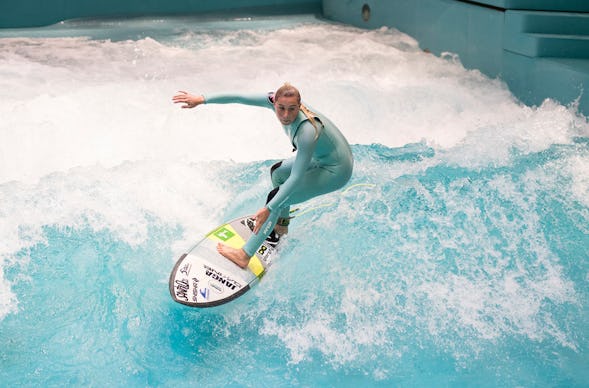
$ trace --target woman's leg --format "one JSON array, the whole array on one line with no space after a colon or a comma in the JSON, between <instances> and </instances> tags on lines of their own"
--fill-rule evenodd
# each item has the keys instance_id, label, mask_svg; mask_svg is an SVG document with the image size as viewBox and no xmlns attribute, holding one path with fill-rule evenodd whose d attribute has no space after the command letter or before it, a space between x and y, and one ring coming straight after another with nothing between
<instances>
[{"instance_id":1,"label":"woman's leg","mask_svg":"<svg viewBox=\"0 0 589 388\"><path fill-rule=\"evenodd\" d=\"M247 253L250 257L254 255L264 241L274 229L279 219L283 225L286 222L281 220L288 220L289 214L290 206L285 206L285 207L271 211L269 217L259 230L258 234L250 237L242 249ZM280 187L288 178L290 175L294 157L274 164L271 168L271 179L274 187L267 197L266 204L271 201L278 191Z\"/></svg>"},{"instance_id":2,"label":"woman's leg","mask_svg":"<svg viewBox=\"0 0 589 388\"><path fill-rule=\"evenodd\" d=\"M250 237L244 246L241 250L230 248L221 244L217 248L221 254L230 259L243 268L245 268L250 257L254 255L264 241L272 231L280 216L288 217L290 204L303 202L314 197L334 191L342 187L347 183L351 176L352 170L351 165L320 167L315 167L308 170L305 174L297 188L290 197L289 203L283 207L270 212L270 215L258 233ZM285 161L273 169L272 180L277 183L286 181L288 177L286 174L290 174L290 167L288 161ZM274 194L281 188L278 185L274 190Z\"/></svg>"},{"instance_id":3,"label":"woman's leg","mask_svg":"<svg viewBox=\"0 0 589 388\"><path fill-rule=\"evenodd\" d=\"M273 165L271 169L271 178L274 189L269 193L266 203L268 203L272 199L279 189L279 187L290 177L293 161L294 163L294 158L289 158ZM290 213L290 206L285 206L282 210L279 216L280 223L287 223Z\"/></svg>"},{"instance_id":4,"label":"woman's leg","mask_svg":"<svg viewBox=\"0 0 589 388\"><path fill-rule=\"evenodd\" d=\"M252 257L272 231L281 215L288 218L290 206L280 209L275 209L275 211L270 213L268 218L257 234L250 237L244 246L240 249L236 249L220 243L218 244L217 249L221 254L235 263L242 268L246 267L250 257ZM266 203L270 201L279 190L279 186L285 182L290 175L293 159L288 159L274 164L271 168L271 177L274 189L268 195Z\"/></svg>"},{"instance_id":5,"label":"woman's leg","mask_svg":"<svg viewBox=\"0 0 589 388\"><path fill-rule=\"evenodd\" d=\"M312 198L341 188L349 179L349 174L336 168L332 169L329 168L317 167L308 170L295 191L292 193L290 202L297 203L303 202ZM279 219L288 220L290 207L289 203L282 208L271 211L267 220L257 234L250 237L242 249L250 256L253 256L257 250L272 231ZM286 171L290 172L290 167L282 165L273 170L272 178L274 183L285 183L280 178L284 178ZM269 202L281 187L279 185L272 190L268 196Z\"/></svg>"}]
</instances>

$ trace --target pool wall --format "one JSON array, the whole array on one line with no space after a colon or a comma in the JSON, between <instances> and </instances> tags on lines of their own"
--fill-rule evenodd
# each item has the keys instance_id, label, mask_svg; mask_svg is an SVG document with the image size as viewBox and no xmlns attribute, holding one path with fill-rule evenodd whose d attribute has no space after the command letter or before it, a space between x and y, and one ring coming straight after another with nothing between
<instances>
[{"instance_id":1,"label":"pool wall","mask_svg":"<svg viewBox=\"0 0 589 388\"><path fill-rule=\"evenodd\" d=\"M485 0L473 1L451 0L247 0L101 0L27 0L26 2L0 1L0 28L12 28L44 26L68 19L92 17L115 17L239 12L261 14L320 13L328 19L365 28L393 27L416 38L421 48L438 55L444 52L457 53L465 67L479 70L489 76L503 79L515 96L528 105L539 105L548 97L566 104L577 104L582 115L589 116L589 0Z\"/></svg>"},{"instance_id":2,"label":"pool wall","mask_svg":"<svg viewBox=\"0 0 589 388\"><path fill-rule=\"evenodd\" d=\"M503 79L515 96L528 105L539 105L548 97L567 105L577 103L582 114L589 117L589 0L491 0L469 1L445 0L323 0L323 15L329 19L366 28L393 27L418 39L421 48L438 55L444 52L457 53L465 67L482 71L486 75Z\"/></svg>"}]
</instances>

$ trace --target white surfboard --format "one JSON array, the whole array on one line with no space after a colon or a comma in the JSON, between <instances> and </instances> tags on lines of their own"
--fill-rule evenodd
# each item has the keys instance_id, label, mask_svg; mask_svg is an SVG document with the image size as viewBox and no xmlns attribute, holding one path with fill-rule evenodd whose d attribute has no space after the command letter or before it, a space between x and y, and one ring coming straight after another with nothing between
<instances>
[{"instance_id":1,"label":"white surfboard","mask_svg":"<svg viewBox=\"0 0 589 388\"><path fill-rule=\"evenodd\" d=\"M211 307L226 303L242 295L254 286L266 272L276 254L277 244L266 240L251 259L247 268L243 269L218 253L216 247L219 242L223 243L235 248L241 248L252 234L253 220L249 217L243 217L231 221L220 226L209 233L205 237L186 253L181 256L175 265L170 276L169 283L170 294L176 302L193 307Z\"/></svg>"}]
</instances>

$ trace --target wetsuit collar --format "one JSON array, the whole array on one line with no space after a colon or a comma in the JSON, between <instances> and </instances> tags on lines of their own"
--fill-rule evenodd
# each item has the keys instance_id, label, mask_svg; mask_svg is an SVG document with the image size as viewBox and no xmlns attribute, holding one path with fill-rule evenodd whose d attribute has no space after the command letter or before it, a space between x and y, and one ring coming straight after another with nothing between
<instances>
[{"instance_id":1,"label":"wetsuit collar","mask_svg":"<svg viewBox=\"0 0 589 388\"><path fill-rule=\"evenodd\" d=\"M283 127L293 146L293 153L297 148L295 142L294 144L294 139L300 126L302 122L308 120L306 116L300 110L294 122L288 125L283 125Z\"/></svg>"}]
</instances>

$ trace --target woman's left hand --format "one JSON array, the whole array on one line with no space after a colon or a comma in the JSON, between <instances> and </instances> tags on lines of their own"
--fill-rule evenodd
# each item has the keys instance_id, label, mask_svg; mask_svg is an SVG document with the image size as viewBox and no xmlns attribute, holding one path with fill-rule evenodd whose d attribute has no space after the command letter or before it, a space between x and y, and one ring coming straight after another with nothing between
<instances>
[{"instance_id":1,"label":"woman's left hand","mask_svg":"<svg viewBox=\"0 0 589 388\"><path fill-rule=\"evenodd\" d=\"M266 207L263 208L259 210L258 210L254 216L256 223L253 231L255 235L256 234L258 233L264 223L265 223L269 216L270 212Z\"/></svg>"}]
</instances>

